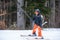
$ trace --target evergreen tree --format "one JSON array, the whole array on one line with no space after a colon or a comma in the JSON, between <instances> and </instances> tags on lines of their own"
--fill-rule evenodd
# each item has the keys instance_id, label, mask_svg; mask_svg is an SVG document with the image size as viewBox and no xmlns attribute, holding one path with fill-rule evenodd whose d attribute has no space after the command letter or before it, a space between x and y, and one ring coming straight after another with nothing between
<instances>
[{"instance_id":1,"label":"evergreen tree","mask_svg":"<svg viewBox=\"0 0 60 40\"><path fill-rule=\"evenodd\" d=\"M27 7L23 7L27 13L29 13L33 14L34 10L37 9L37 8L40 9L41 13L45 15L49 14L50 11L50 8L49 8L45 6L45 3L47 0L25 0L25 2L27 1ZM25 3L26 4L26 3ZM25 5L24 6L25 6Z\"/></svg>"},{"instance_id":2,"label":"evergreen tree","mask_svg":"<svg viewBox=\"0 0 60 40\"><path fill-rule=\"evenodd\" d=\"M40 9L41 14L42 14L46 17L47 21L48 21L50 10L50 8L45 6L46 1L49 1L47 0L24 0L25 2L25 6L24 4L23 8L28 14L32 19L32 15L34 15L35 8L36 9Z\"/></svg>"}]
</instances>

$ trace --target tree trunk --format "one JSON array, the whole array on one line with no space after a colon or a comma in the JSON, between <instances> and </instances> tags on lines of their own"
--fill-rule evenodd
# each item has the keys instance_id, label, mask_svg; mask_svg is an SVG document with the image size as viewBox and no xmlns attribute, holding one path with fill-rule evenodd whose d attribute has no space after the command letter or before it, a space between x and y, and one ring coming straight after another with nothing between
<instances>
[{"instance_id":1,"label":"tree trunk","mask_svg":"<svg viewBox=\"0 0 60 40\"><path fill-rule=\"evenodd\" d=\"M50 0L50 4L51 12L49 23L49 27L55 27L55 0Z\"/></svg>"},{"instance_id":2,"label":"tree trunk","mask_svg":"<svg viewBox=\"0 0 60 40\"><path fill-rule=\"evenodd\" d=\"M24 0L17 0L17 26L18 28L23 30L24 28L25 30L25 21L23 12L21 8L24 4L23 5Z\"/></svg>"}]
</instances>

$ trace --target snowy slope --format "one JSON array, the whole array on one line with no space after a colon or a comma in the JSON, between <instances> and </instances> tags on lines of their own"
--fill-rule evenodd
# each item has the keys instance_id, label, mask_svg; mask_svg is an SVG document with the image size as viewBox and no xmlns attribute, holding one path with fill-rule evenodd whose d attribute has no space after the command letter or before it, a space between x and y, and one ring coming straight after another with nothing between
<instances>
[{"instance_id":1,"label":"snowy slope","mask_svg":"<svg viewBox=\"0 0 60 40\"><path fill-rule=\"evenodd\" d=\"M0 30L0 40L27 40L26 37L22 37L19 35L23 34L26 35L31 34L31 31L33 30ZM43 36L46 40L47 38L51 40L60 40L60 29L59 28L57 29L51 28L53 29L49 28L44 29L42 30ZM28 38L30 38L29 36Z\"/></svg>"}]
</instances>

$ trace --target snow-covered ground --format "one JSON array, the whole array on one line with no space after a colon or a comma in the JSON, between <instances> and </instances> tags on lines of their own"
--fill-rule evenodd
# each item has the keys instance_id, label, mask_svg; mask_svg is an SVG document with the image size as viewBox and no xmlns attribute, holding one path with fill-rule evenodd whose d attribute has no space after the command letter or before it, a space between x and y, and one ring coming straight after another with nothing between
<instances>
[{"instance_id":1,"label":"snow-covered ground","mask_svg":"<svg viewBox=\"0 0 60 40\"><path fill-rule=\"evenodd\" d=\"M21 35L24 34L22 35L27 35L32 33L32 30L0 30L0 40L27 40L26 37L23 37L19 36ZM42 30L43 36L45 39L56 40L60 40L60 28L45 28ZM27 37L28 38L29 38L31 37Z\"/></svg>"}]
</instances>

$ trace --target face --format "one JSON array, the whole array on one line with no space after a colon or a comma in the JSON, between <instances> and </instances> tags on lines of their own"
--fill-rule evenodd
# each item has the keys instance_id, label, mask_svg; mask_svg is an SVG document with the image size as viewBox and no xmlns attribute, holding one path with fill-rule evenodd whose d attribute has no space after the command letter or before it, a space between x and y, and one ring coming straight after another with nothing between
<instances>
[{"instance_id":1,"label":"face","mask_svg":"<svg viewBox=\"0 0 60 40\"><path fill-rule=\"evenodd\" d=\"M35 14L38 15L38 12L36 10Z\"/></svg>"}]
</instances>

